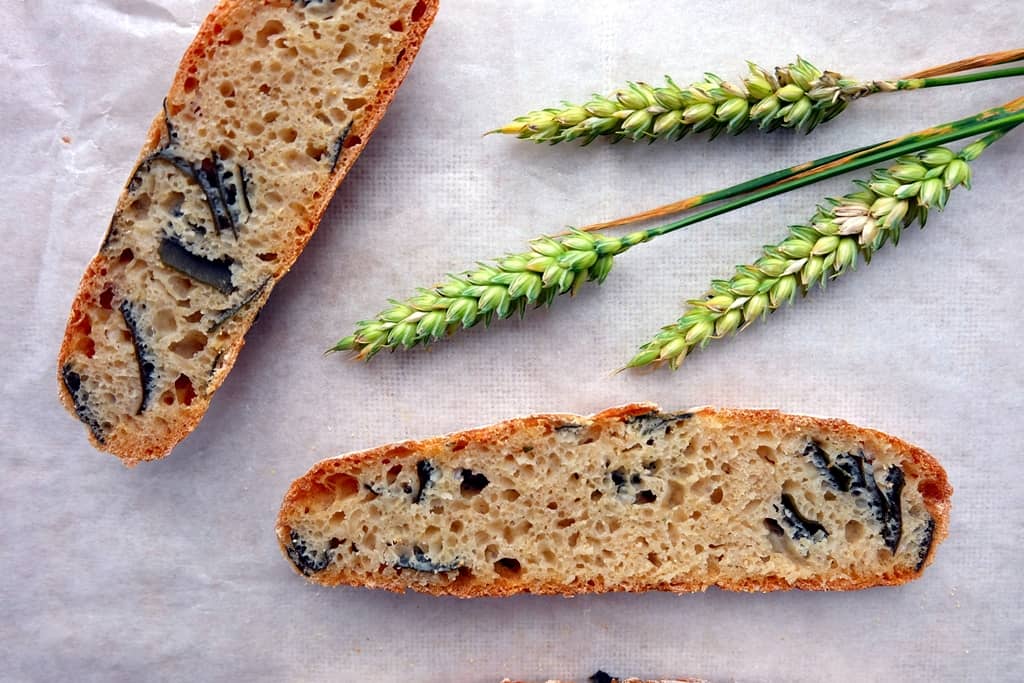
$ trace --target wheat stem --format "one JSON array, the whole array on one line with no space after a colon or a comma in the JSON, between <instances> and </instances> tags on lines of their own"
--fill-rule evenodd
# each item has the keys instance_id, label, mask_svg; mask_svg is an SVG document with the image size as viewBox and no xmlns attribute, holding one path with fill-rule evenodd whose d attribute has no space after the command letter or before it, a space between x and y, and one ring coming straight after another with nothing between
<instances>
[{"instance_id":1,"label":"wheat stem","mask_svg":"<svg viewBox=\"0 0 1024 683\"><path fill-rule=\"evenodd\" d=\"M848 164L868 154L875 154L869 164L893 156L892 152L883 158L875 153L894 148L916 141L929 145L936 134L961 129L995 115L1014 112L1024 108L1024 98L1019 98L1004 105L937 127L932 127L880 143L838 153L769 173L717 191L696 195L635 214L577 228L586 232L615 228L678 214L701 206L728 199L753 191L783 183L797 177L817 177L835 166L842 166L848 170L859 168ZM901 148L903 154L915 151L911 148Z\"/></svg>"},{"instance_id":2,"label":"wheat stem","mask_svg":"<svg viewBox=\"0 0 1024 683\"><path fill-rule=\"evenodd\" d=\"M1024 49L1017 48L1009 50L983 54L932 67L904 76L903 79L926 78L944 75L993 66L1024 60Z\"/></svg>"}]
</instances>

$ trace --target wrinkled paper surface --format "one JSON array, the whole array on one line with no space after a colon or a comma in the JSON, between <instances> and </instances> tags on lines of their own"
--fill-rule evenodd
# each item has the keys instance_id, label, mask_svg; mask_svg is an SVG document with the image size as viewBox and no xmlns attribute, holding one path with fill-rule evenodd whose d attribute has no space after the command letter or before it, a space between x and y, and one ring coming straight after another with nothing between
<instances>
[{"instance_id":1,"label":"wrinkled paper surface","mask_svg":"<svg viewBox=\"0 0 1024 683\"><path fill-rule=\"evenodd\" d=\"M599 668L622 675L699 676L716 681L1008 680L1024 667L1022 420L1021 232L1019 215L1024 131L1008 135L975 164L975 189L955 192L946 212L831 287L689 360L682 371L612 374L655 330L679 316L683 303L811 214L820 198L848 191L853 174L715 219L623 255L606 284L516 321L460 335L426 353L384 355L365 367L321 352L385 302L476 261L519 249L536 234L639 210L810 159L971 114L1020 95L1021 80L871 97L807 137L784 133L647 145L538 146L481 133L519 113L637 80L697 81L705 69L735 79L750 59L771 67L802 55L819 66L866 78L888 78L977 53L1020 46L1024 33L1016 2L989 2L981 11L951 0L665 3L446 0L404 87L292 273L278 286L201 426L166 459L129 470L88 446L83 428L57 404L54 362L70 302L184 49L213 3L209 0L83 0L0 5L4 177L2 279L2 511L7 540L0 546L0 655L6 680L499 681L503 676L584 678ZM951 534L922 580L903 587L848 593L637 595L458 600L306 585L280 555L272 527L287 485L318 459L395 440L433 435L540 411L590 412L641 399L675 410L701 404L771 408L843 418L906 438L938 456L955 487Z\"/></svg>"}]
</instances>

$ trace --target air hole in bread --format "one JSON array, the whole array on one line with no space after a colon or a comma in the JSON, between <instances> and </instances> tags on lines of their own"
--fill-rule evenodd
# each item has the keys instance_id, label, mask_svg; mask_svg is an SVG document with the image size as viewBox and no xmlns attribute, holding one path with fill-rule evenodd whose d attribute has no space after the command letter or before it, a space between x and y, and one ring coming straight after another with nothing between
<instances>
[{"instance_id":1,"label":"air hole in bread","mask_svg":"<svg viewBox=\"0 0 1024 683\"><path fill-rule=\"evenodd\" d=\"M496 561L493 566L495 573L503 578L510 579L518 578L522 573L522 568L519 561L513 558L504 557Z\"/></svg>"},{"instance_id":2,"label":"air hole in bread","mask_svg":"<svg viewBox=\"0 0 1024 683\"><path fill-rule=\"evenodd\" d=\"M114 295L112 287L108 286L101 293L99 299L99 304L103 309L112 310L112 303Z\"/></svg>"},{"instance_id":3,"label":"air hole in bread","mask_svg":"<svg viewBox=\"0 0 1024 683\"><path fill-rule=\"evenodd\" d=\"M342 98L347 108L350 112L359 110L367 104L367 99L362 97L358 97L354 98Z\"/></svg>"},{"instance_id":4,"label":"air hole in bread","mask_svg":"<svg viewBox=\"0 0 1024 683\"><path fill-rule=\"evenodd\" d=\"M154 332L158 335L164 335L175 332L177 328L177 322L175 314L173 310L165 309L161 309L153 315L152 322Z\"/></svg>"},{"instance_id":5,"label":"air hole in bread","mask_svg":"<svg viewBox=\"0 0 1024 683\"><path fill-rule=\"evenodd\" d=\"M427 7L426 2L420 0L413 9L411 14L411 18L413 22L418 22L422 18L426 11Z\"/></svg>"},{"instance_id":6,"label":"air hole in bread","mask_svg":"<svg viewBox=\"0 0 1024 683\"><path fill-rule=\"evenodd\" d=\"M189 377L181 373L175 381L174 386L175 397L178 403L188 406L191 405L196 395L193 385Z\"/></svg>"},{"instance_id":7,"label":"air hole in bread","mask_svg":"<svg viewBox=\"0 0 1024 683\"><path fill-rule=\"evenodd\" d=\"M321 480L322 485L334 493L337 500L344 500L356 495L360 492L360 487L359 482L355 477L342 473L334 473L325 477Z\"/></svg>"},{"instance_id":8,"label":"air hole in bread","mask_svg":"<svg viewBox=\"0 0 1024 683\"><path fill-rule=\"evenodd\" d=\"M83 336L78 338L75 344L75 350L83 355L87 358L91 358L95 356L96 347L95 342L91 336Z\"/></svg>"},{"instance_id":9,"label":"air hole in bread","mask_svg":"<svg viewBox=\"0 0 1024 683\"><path fill-rule=\"evenodd\" d=\"M256 43L258 47L263 48L267 47L271 37L285 31L284 25L279 20L270 20L264 24L257 33Z\"/></svg>"},{"instance_id":10,"label":"air hole in bread","mask_svg":"<svg viewBox=\"0 0 1024 683\"><path fill-rule=\"evenodd\" d=\"M197 330L190 330L180 339L171 343L168 348L173 353L183 358L192 358L206 347L208 340L207 335ZM197 323L199 319L192 321ZM201 312L199 316L201 319Z\"/></svg>"},{"instance_id":11,"label":"air hole in bread","mask_svg":"<svg viewBox=\"0 0 1024 683\"><path fill-rule=\"evenodd\" d=\"M308 142L306 147L305 152L308 157L318 162L326 156L327 152L326 147L322 144L312 142Z\"/></svg>"},{"instance_id":12,"label":"air hole in bread","mask_svg":"<svg viewBox=\"0 0 1024 683\"><path fill-rule=\"evenodd\" d=\"M349 58L357 52L356 47L350 43L346 43L338 54L337 61L341 62Z\"/></svg>"}]
</instances>

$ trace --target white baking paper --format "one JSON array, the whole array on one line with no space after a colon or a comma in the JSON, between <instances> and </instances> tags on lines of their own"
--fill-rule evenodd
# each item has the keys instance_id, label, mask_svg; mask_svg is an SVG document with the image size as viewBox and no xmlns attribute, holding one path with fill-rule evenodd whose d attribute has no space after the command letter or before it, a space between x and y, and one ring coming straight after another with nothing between
<instances>
[{"instance_id":1,"label":"white baking paper","mask_svg":"<svg viewBox=\"0 0 1024 683\"><path fill-rule=\"evenodd\" d=\"M612 374L652 333L681 314L682 304L807 217L821 197L850 189L848 176L709 221L622 256L607 283L518 321L466 333L424 352L381 356L366 366L321 352L386 301L477 261L521 248L536 234L632 212L816 157L971 114L1021 95L1021 80L871 97L807 137L783 133L652 145L541 146L480 133L530 109L607 90L627 80L697 80L706 69L735 79L749 58L769 67L802 55L819 66L862 77L894 77L935 64L1024 43L1019 3L928 0L781 2L574 2L446 0L408 80L293 271L276 290L201 426L168 458L129 470L89 446L83 429L57 402L54 360L80 274L93 253L182 52L212 4L211 0L53 0L0 3L0 143L3 183L0 323L3 388L0 504L6 540L0 545L0 677L6 680L499 681L502 677L583 679L599 668L620 675L704 677L713 681L1020 680L1024 664L1022 353L1020 204L1024 131L1008 135L975 164L974 190L955 192L946 212L840 282L693 358L678 373ZM843 418L898 435L936 454L956 489L950 536L921 580L902 587L847 593L636 595L460 600L310 586L294 574L277 547L272 525L285 488L318 459L397 440L462 429L538 411L590 412L641 399L675 410L699 404L764 407Z\"/></svg>"}]
</instances>

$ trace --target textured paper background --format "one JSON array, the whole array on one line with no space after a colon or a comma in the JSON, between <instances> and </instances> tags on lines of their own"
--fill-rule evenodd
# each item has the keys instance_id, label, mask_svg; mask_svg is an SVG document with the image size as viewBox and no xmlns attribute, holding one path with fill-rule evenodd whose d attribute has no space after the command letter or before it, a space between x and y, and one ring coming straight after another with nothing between
<instances>
[{"instance_id":1,"label":"textured paper background","mask_svg":"<svg viewBox=\"0 0 1024 683\"><path fill-rule=\"evenodd\" d=\"M870 98L806 138L785 133L663 145L540 146L479 134L517 113L637 79L695 81L705 69L736 78L749 58L771 67L801 54L820 66L863 77L891 77L958 57L1024 44L1018 3L909 0L799 3L446 0L410 77L292 273L279 285L203 423L168 459L131 470L88 447L83 428L57 404L54 361L68 306L180 56L212 2L208 0L54 0L0 4L0 146L4 177L0 372L3 376L0 508L6 534L0 549L0 677L9 680L336 680L497 681L503 676L584 678L596 669L649 676L698 675L717 681L1019 680L1024 663L1022 416L1020 196L1024 131L1007 136L977 163L973 192L957 191L945 213L830 289L693 358L681 373L611 374L657 327L674 319L687 299L807 216L820 197L847 191L848 179L835 180L706 223L623 256L606 284L529 318L462 335L426 353L386 356L366 367L321 352L384 302L452 270L520 247L537 233L637 210L811 158L973 113L1020 95L1021 80ZM309 586L294 575L276 547L272 524L285 487L319 458L395 440L466 428L536 411L590 412L633 400L653 400L670 409L700 404L767 407L839 417L894 433L932 451L946 466L956 490L951 535L923 579L905 587L844 594L651 594L465 601Z\"/></svg>"}]
</instances>

